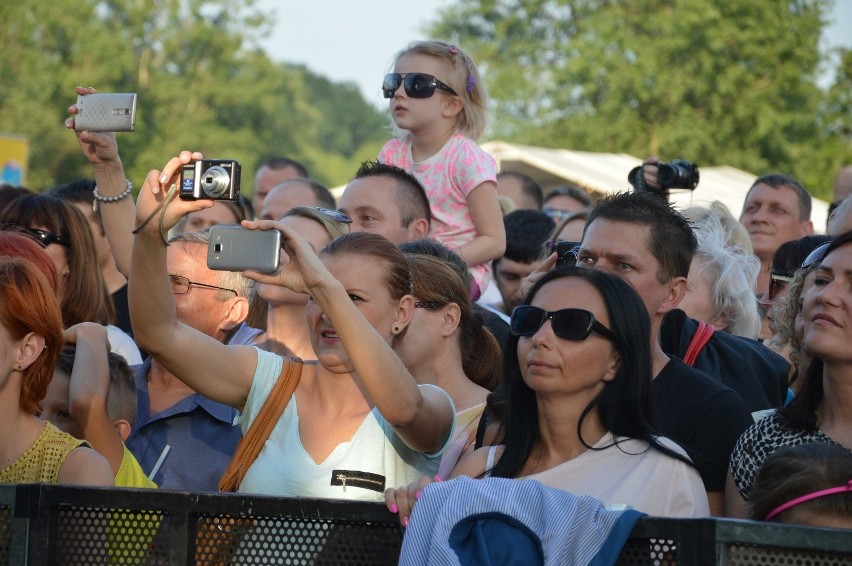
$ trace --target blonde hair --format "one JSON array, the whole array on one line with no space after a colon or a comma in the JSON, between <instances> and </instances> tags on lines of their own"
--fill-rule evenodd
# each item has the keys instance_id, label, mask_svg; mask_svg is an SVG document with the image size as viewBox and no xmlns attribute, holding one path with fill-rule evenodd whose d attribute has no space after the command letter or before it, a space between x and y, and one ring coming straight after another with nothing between
<instances>
[{"instance_id":1,"label":"blonde hair","mask_svg":"<svg viewBox=\"0 0 852 566\"><path fill-rule=\"evenodd\" d=\"M332 240L350 232L350 224L335 220L323 214L319 207L301 206L297 206L288 210L282 218L293 216L301 217L313 220L322 225Z\"/></svg>"},{"instance_id":2,"label":"blonde hair","mask_svg":"<svg viewBox=\"0 0 852 566\"><path fill-rule=\"evenodd\" d=\"M459 48L454 45L439 41L430 40L411 43L394 57L394 63L407 54L420 54L432 57L448 63L453 70L452 75L445 80L456 92L463 102L462 110L457 114L455 126L456 131L475 141L481 137L487 126L488 99L486 90L475 65L469 56Z\"/></svg>"}]
</instances>

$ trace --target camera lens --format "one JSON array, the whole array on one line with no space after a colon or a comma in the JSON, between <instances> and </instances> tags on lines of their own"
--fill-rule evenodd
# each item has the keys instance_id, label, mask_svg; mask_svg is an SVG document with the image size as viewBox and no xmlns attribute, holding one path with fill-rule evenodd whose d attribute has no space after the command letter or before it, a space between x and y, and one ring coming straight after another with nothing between
<instances>
[{"instance_id":1,"label":"camera lens","mask_svg":"<svg viewBox=\"0 0 852 566\"><path fill-rule=\"evenodd\" d=\"M230 183L230 175L222 166L213 166L206 170L201 179L200 185L209 198L221 198L227 196Z\"/></svg>"}]
</instances>

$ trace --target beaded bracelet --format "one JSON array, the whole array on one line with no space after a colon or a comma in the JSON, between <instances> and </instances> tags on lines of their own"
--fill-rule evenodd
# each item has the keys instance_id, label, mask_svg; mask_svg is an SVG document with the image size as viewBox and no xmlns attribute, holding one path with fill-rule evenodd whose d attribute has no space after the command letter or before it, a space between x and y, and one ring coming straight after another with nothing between
<instances>
[{"instance_id":1,"label":"beaded bracelet","mask_svg":"<svg viewBox=\"0 0 852 566\"><path fill-rule=\"evenodd\" d=\"M92 205L93 212L97 212L99 207L99 202L104 203L112 203L120 201L130 196L132 192L133 186L132 182L128 179L126 181L127 185L125 190L119 194L112 196L103 196L99 193L97 185L94 187L93 192L94 199Z\"/></svg>"}]
</instances>

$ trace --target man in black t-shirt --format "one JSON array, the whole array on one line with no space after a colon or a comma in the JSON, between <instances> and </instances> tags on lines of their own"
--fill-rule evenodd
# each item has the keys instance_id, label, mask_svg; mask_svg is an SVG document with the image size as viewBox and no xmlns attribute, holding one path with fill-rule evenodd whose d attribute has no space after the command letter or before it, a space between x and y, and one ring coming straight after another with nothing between
<instances>
[{"instance_id":1,"label":"man in black t-shirt","mask_svg":"<svg viewBox=\"0 0 852 566\"><path fill-rule=\"evenodd\" d=\"M704 481L712 515L722 515L724 487L729 458L735 442L753 420L741 396L716 380L663 351L659 337L663 317L680 303L687 289L687 275L697 244L689 222L660 197L649 192L617 193L598 202L589 215L578 256L577 265L610 272L622 277L633 286L644 302L651 319L651 342L654 377L652 392L657 427L662 434L680 444L690 456Z\"/></svg>"}]
</instances>

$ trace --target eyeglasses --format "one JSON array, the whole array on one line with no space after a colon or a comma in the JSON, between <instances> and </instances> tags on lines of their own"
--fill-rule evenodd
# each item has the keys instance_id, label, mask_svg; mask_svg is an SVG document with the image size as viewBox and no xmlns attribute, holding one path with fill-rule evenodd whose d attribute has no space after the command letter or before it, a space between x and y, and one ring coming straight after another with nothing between
<instances>
[{"instance_id":1,"label":"eyeglasses","mask_svg":"<svg viewBox=\"0 0 852 566\"><path fill-rule=\"evenodd\" d=\"M346 214L341 211L316 206L310 207L326 218L339 222L349 224L353 222L352 218Z\"/></svg>"},{"instance_id":2,"label":"eyeglasses","mask_svg":"<svg viewBox=\"0 0 852 566\"><path fill-rule=\"evenodd\" d=\"M793 277L778 273L771 272L768 293L768 298L770 301L774 301L780 293L793 279Z\"/></svg>"},{"instance_id":3,"label":"eyeglasses","mask_svg":"<svg viewBox=\"0 0 852 566\"><path fill-rule=\"evenodd\" d=\"M443 305L439 302L435 301L423 301L421 302L415 302L414 304L415 308L423 308L427 310L435 310L441 307Z\"/></svg>"},{"instance_id":4,"label":"eyeglasses","mask_svg":"<svg viewBox=\"0 0 852 566\"><path fill-rule=\"evenodd\" d=\"M218 290L231 292L238 296L237 290L191 281L187 278L182 276L169 274L173 294L187 294L192 288L198 288Z\"/></svg>"},{"instance_id":5,"label":"eyeglasses","mask_svg":"<svg viewBox=\"0 0 852 566\"><path fill-rule=\"evenodd\" d=\"M817 263L822 261L825 256L826 252L832 241L827 241L813 249L801 264L801 268L808 269Z\"/></svg>"},{"instance_id":6,"label":"eyeglasses","mask_svg":"<svg viewBox=\"0 0 852 566\"><path fill-rule=\"evenodd\" d=\"M511 316L510 327L512 334L519 336L533 336L549 318L552 322L552 328L555 335L561 339L578 341L584 340L594 331L609 340L615 342L615 335L595 319L593 313L582 309L570 308L551 312L531 305L521 305L514 309Z\"/></svg>"},{"instance_id":7,"label":"eyeglasses","mask_svg":"<svg viewBox=\"0 0 852 566\"><path fill-rule=\"evenodd\" d=\"M54 243L70 248L70 244L66 238L62 236L46 230L26 227L22 227L23 231L34 239L44 247Z\"/></svg>"},{"instance_id":8,"label":"eyeglasses","mask_svg":"<svg viewBox=\"0 0 852 566\"><path fill-rule=\"evenodd\" d=\"M423 73L409 73L405 74L395 73L389 73L384 78L382 89L384 98L392 98L402 83L407 97L421 99L430 97L435 93L436 88L457 96L457 93L449 86L431 75Z\"/></svg>"}]
</instances>

